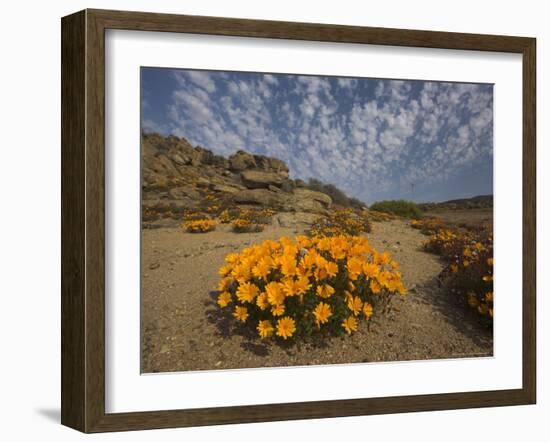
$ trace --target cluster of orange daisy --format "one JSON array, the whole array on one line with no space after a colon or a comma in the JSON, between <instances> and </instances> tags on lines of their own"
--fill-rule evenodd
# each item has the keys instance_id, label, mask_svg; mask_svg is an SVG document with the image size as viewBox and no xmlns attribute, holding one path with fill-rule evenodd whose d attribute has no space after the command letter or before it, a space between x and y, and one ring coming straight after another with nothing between
<instances>
[{"instance_id":1,"label":"cluster of orange daisy","mask_svg":"<svg viewBox=\"0 0 550 442\"><path fill-rule=\"evenodd\" d=\"M192 220L184 222L181 226L188 232L193 233L203 233L215 230L217 222L215 220L205 219L200 219L198 220Z\"/></svg>"},{"instance_id":2,"label":"cluster of orange daisy","mask_svg":"<svg viewBox=\"0 0 550 442\"><path fill-rule=\"evenodd\" d=\"M491 320L493 316L493 304L494 300L493 285L493 268L494 264L492 228L484 226L476 230L463 231L451 228L441 229L431 236L425 246L428 251L441 255L447 264L440 277L452 292L464 299L469 306L473 308L481 315Z\"/></svg>"},{"instance_id":3,"label":"cluster of orange daisy","mask_svg":"<svg viewBox=\"0 0 550 442\"><path fill-rule=\"evenodd\" d=\"M397 217L394 215L390 213L382 212L374 210L367 209L362 211L363 215L368 217L370 221L375 222L383 222L395 220Z\"/></svg>"},{"instance_id":4,"label":"cluster of orange daisy","mask_svg":"<svg viewBox=\"0 0 550 442\"><path fill-rule=\"evenodd\" d=\"M371 225L368 217L364 212L354 211L348 208L334 210L327 216L319 217L312 226L310 233L313 236L325 236L354 235L359 235L364 232L369 233L371 230Z\"/></svg>"},{"instance_id":5,"label":"cluster of orange daisy","mask_svg":"<svg viewBox=\"0 0 550 442\"><path fill-rule=\"evenodd\" d=\"M387 304L389 297L395 294L405 294L405 288L398 270L399 266L387 252L379 253L370 246L365 237L342 235L330 237L315 237L297 236L294 240L284 237L277 241L269 240L245 249L240 253L227 254L224 265L219 270L220 277L218 304L223 308L230 307L236 320L254 327L262 339L275 335L285 340L294 336L306 336L318 332L346 333L350 334L358 329L358 318L370 319L379 307Z\"/></svg>"},{"instance_id":6,"label":"cluster of orange daisy","mask_svg":"<svg viewBox=\"0 0 550 442\"><path fill-rule=\"evenodd\" d=\"M466 232L459 231L449 228L442 228L433 233L424 244L425 251L438 254L445 256L451 254L458 243L462 244L470 240L470 235Z\"/></svg>"},{"instance_id":7,"label":"cluster of orange daisy","mask_svg":"<svg viewBox=\"0 0 550 442\"><path fill-rule=\"evenodd\" d=\"M276 212L270 208L254 209L248 208L232 207L234 208L227 208L219 213L218 218L222 224L231 223L237 220L245 220L253 224L261 225L269 223L272 217Z\"/></svg>"},{"instance_id":8,"label":"cluster of orange daisy","mask_svg":"<svg viewBox=\"0 0 550 442\"><path fill-rule=\"evenodd\" d=\"M236 218L232 223L232 230L237 233L241 233L260 232L264 230L264 224L259 224L245 218Z\"/></svg>"},{"instance_id":9,"label":"cluster of orange daisy","mask_svg":"<svg viewBox=\"0 0 550 442\"><path fill-rule=\"evenodd\" d=\"M410 221L410 227L420 230L422 234L429 235L435 234L439 231L443 229L444 225L443 220L436 218L427 217L420 219L414 219Z\"/></svg>"}]
</instances>

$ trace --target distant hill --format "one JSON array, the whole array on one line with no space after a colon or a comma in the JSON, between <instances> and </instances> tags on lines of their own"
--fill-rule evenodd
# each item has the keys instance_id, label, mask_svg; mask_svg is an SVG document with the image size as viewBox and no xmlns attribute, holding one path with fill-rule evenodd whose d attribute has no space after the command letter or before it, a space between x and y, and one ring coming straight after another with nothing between
<instances>
[{"instance_id":1,"label":"distant hill","mask_svg":"<svg viewBox=\"0 0 550 442\"><path fill-rule=\"evenodd\" d=\"M457 210L470 209L493 208L493 195L480 195L475 197L467 198L457 199L436 203L421 203L417 205L424 211L441 210Z\"/></svg>"}]
</instances>

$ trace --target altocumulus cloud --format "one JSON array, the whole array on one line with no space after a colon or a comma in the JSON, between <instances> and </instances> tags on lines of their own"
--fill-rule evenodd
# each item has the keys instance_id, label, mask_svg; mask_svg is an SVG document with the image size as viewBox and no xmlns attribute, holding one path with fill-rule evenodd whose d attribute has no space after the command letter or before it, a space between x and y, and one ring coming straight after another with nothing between
<instances>
[{"instance_id":1,"label":"altocumulus cloud","mask_svg":"<svg viewBox=\"0 0 550 442\"><path fill-rule=\"evenodd\" d=\"M147 132L157 132L184 137L193 144L202 146L222 155L228 155L240 149L279 158L288 163L292 177L305 179L313 177L335 184L351 195L369 203L383 198L405 198L421 201L436 201L492 192L493 112L493 85L438 82L229 72L142 68L142 129Z\"/></svg>"}]
</instances>

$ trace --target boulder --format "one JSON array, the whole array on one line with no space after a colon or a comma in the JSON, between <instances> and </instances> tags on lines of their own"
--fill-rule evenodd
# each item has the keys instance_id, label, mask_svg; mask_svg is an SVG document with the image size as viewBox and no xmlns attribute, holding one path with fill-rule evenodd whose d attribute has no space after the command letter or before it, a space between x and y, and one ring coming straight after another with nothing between
<instances>
[{"instance_id":1,"label":"boulder","mask_svg":"<svg viewBox=\"0 0 550 442\"><path fill-rule=\"evenodd\" d=\"M184 158L178 153L177 153L170 155L170 159L178 165L184 165L188 164Z\"/></svg>"},{"instance_id":2,"label":"boulder","mask_svg":"<svg viewBox=\"0 0 550 442\"><path fill-rule=\"evenodd\" d=\"M292 211L297 211L315 213L326 213L332 204L332 199L327 195L323 193L301 188L296 188L286 203L285 208Z\"/></svg>"},{"instance_id":3,"label":"boulder","mask_svg":"<svg viewBox=\"0 0 550 442\"><path fill-rule=\"evenodd\" d=\"M196 185L199 187L204 188L208 188L212 187L212 185L211 180L203 177L198 177L196 180Z\"/></svg>"},{"instance_id":4,"label":"boulder","mask_svg":"<svg viewBox=\"0 0 550 442\"><path fill-rule=\"evenodd\" d=\"M322 205L318 202L314 200L308 199L297 199L295 200L291 200L287 202L284 207L285 210L293 210L321 214L328 214L328 210Z\"/></svg>"},{"instance_id":5,"label":"boulder","mask_svg":"<svg viewBox=\"0 0 550 442\"><path fill-rule=\"evenodd\" d=\"M299 188L294 190L291 197L287 202L287 208L294 211L321 213L326 213L332 204L332 198L326 194L321 192L317 192L313 190Z\"/></svg>"},{"instance_id":6,"label":"boulder","mask_svg":"<svg viewBox=\"0 0 550 442\"><path fill-rule=\"evenodd\" d=\"M245 187L241 186L235 184L235 185L218 184L213 187L214 191L222 193L235 194L242 191L246 189Z\"/></svg>"},{"instance_id":7,"label":"boulder","mask_svg":"<svg viewBox=\"0 0 550 442\"><path fill-rule=\"evenodd\" d=\"M241 173L241 178L245 186L252 189L259 188L268 188L270 185L279 187L285 182L286 178L284 175L276 172L263 171L259 170L246 170Z\"/></svg>"},{"instance_id":8,"label":"boulder","mask_svg":"<svg viewBox=\"0 0 550 442\"><path fill-rule=\"evenodd\" d=\"M312 226L318 217L318 215L316 214L304 212L282 212L276 215L276 219L280 227L295 228L307 228Z\"/></svg>"},{"instance_id":9,"label":"boulder","mask_svg":"<svg viewBox=\"0 0 550 442\"><path fill-rule=\"evenodd\" d=\"M170 211L175 212L181 212L187 209L197 209L199 206L199 202L188 197L180 199L174 200L142 200L142 209L148 209L155 212L162 213Z\"/></svg>"},{"instance_id":10,"label":"boulder","mask_svg":"<svg viewBox=\"0 0 550 442\"><path fill-rule=\"evenodd\" d=\"M248 189L235 194L233 199L235 203L261 205L266 207L281 208L286 202L288 197L283 193L273 192L267 189Z\"/></svg>"},{"instance_id":11,"label":"boulder","mask_svg":"<svg viewBox=\"0 0 550 442\"><path fill-rule=\"evenodd\" d=\"M327 214L332 202L331 198L327 195L322 193L303 189L297 189L292 193L288 193L281 191L274 191L267 189L248 189L237 193L233 197L233 202L241 204L248 204L259 205L289 212L302 212L318 214Z\"/></svg>"},{"instance_id":12,"label":"boulder","mask_svg":"<svg viewBox=\"0 0 550 442\"><path fill-rule=\"evenodd\" d=\"M272 171L283 175L288 178L289 169L285 162L279 159L265 156L261 155L254 155L254 159L256 164L256 167L263 170Z\"/></svg>"},{"instance_id":13,"label":"boulder","mask_svg":"<svg viewBox=\"0 0 550 442\"><path fill-rule=\"evenodd\" d=\"M212 151L199 147L195 147L195 151L199 152L201 156L201 163L203 164L215 166L221 168L229 168L229 162L225 157L214 154Z\"/></svg>"},{"instance_id":14,"label":"boulder","mask_svg":"<svg viewBox=\"0 0 550 442\"><path fill-rule=\"evenodd\" d=\"M199 201L189 198L185 198L181 199L168 201L171 211L175 213L181 213L187 210L192 209L197 209L201 207Z\"/></svg>"},{"instance_id":15,"label":"boulder","mask_svg":"<svg viewBox=\"0 0 550 442\"><path fill-rule=\"evenodd\" d=\"M170 198L175 199L185 199L183 198L200 199L200 193L191 186L181 186L179 187L175 187L171 188L168 192Z\"/></svg>"},{"instance_id":16,"label":"boulder","mask_svg":"<svg viewBox=\"0 0 550 442\"><path fill-rule=\"evenodd\" d=\"M157 173L148 169L144 169L143 174L143 179L142 184L144 189L152 190L157 191L164 191L168 190L169 186L169 182L167 178L163 175Z\"/></svg>"},{"instance_id":17,"label":"boulder","mask_svg":"<svg viewBox=\"0 0 550 442\"><path fill-rule=\"evenodd\" d=\"M170 204L165 200L143 200L142 203L142 209L146 209L157 212L161 213L166 212L170 210Z\"/></svg>"},{"instance_id":18,"label":"boulder","mask_svg":"<svg viewBox=\"0 0 550 442\"><path fill-rule=\"evenodd\" d=\"M286 179L283 183L282 182L281 189L286 192L291 192L297 187L294 181L290 179Z\"/></svg>"},{"instance_id":19,"label":"boulder","mask_svg":"<svg viewBox=\"0 0 550 442\"><path fill-rule=\"evenodd\" d=\"M180 138L173 136L164 137L158 134L144 134L142 137L142 155L144 159L144 163L149 163L154 168L153 163L158 163L161 155L167 156L174 164L181 165L188 165L198 166L201 161L201 153L191 146L184 138Z\"/></svg>"},{"instance_id":20,"label":"boulder","mask_svg":"<svg viewBox=\"0 0 550 442\"><path fill-rule=\"evenodd\" d=\"M199 149L193 147L184 139L178 139L178 141L173 143L170 148L169 156L176 164L183 165L187 165L198 166L201 164L203 156L203 152Z\"/></svg>"},{"instance_id":21,"label":"boulder","mask_svg":"<svg viewBox=\"0 0 550 442\"><path fill-rule=\"evenodd\" d=\"M285 162L276 158L269 157L261 155L254 155L241 150L229 157L229 168L234 171L255 170L260 170L272 172L280 174L287 178L289 170Z\"/></svg>"},{"instance_id":22,"label":"boulder","mask_svg":"<svg viewBox=\"0 0 550 442\"><path fill-rule=\"evenodd\" d=\"M150 142L149 142L147 138L144 138L142 143L141 150L141 154L144 159L149 158L154 158L157 154L158 156L158 150L155 145L154 145Z\"/></svg>"},{"instance_id":23,"label":"boulder","mask_svg":"<svg viewBox=\"0 0 550 442\"><path fill-rule=\"evenodd\" d=\"M268 190L279 193L279 192L283 192L284 191L280 188L270 184L268 187Z\"/></svg>"},{"instance_id":24,"label":"boulder","mask_svg":"<svg viewBox=\"0 0 550 442\"><path fill-rule=\"evenodd\" d=\"M159 155L158 157L158 161L163 167L166 172L167 176L177 177L181 175L180 174L174 164L167 156L163 155Z\"/></svg>"},{"instance_id":25,"label":"boulder","mask_svg":"<svg viewBox=\"0 0 550 442\"><path fill-rule=\"evenodd\" d=\"M332 204L332 198L328 195L324 193L307 189L302 188L298 188L294 190L294 194L295 198L304 199L311 199L316 201L322 204L326 208L330 208Z\"/></svg>"},{"instance_id":26,"label":"boulder","mask_svg":"<svg viewBox=\"0 0 550 442\"><path fill-rule=\"evenodd\" d=\"M229 168L234 171L241 171L255 168L256 164L254 156L244 151L237 151L236 153L230 156L228 160L229 162Z\"/></svg>"}]
</instances>

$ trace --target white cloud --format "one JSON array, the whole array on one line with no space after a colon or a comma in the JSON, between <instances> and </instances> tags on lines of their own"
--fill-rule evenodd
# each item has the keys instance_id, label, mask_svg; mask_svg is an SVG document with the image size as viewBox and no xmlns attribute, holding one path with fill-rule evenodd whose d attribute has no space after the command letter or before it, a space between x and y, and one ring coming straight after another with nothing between
<instances>
[{"instance_id":1,"label":"white cloud","mask_svg":"<svg viewBox=\"0 0 550 442\"><path fill-rule=\"evenodd\" d=\"M228 84L228 88L229 92L233 95L238 95L240 91L238 84L236 82L230 81Z\"/></svg>"},{"instance_id":2,"label":"white cloud","mask_svg":"<svg viewBox=\"0 0 550 442\"><path fill-rule=\"evenodd\" d=\"M276 77L270 74L265 74L263 77L264 81L269 84L274 85L278 85L279 82L278 81Z\"/></svg>"},{"instance_id":3,"label":"white cloud","mask_svg":"<svg viewBox=\"0 0 550 442\"><path fill-rule=\"evenodd\" d=\"M338 78L337 81L338 86L344 89L352 89L356 87L357 85L357 81L356 79L346 78Z\"/></svg>"},{"instance_id":4,"label":"white cloud","mask_svg":"<svg viewBox=\"0 0 550 442\"><path fill-rule=\"evenodd\" d=\"M213 114L208 105L208 104L201 100L200 95L194 95L182 90L174 91L174 96L175 106L177 106L179 110L183 111L188 117L198 122L206 123L213 118Z\"/></svg>"},{"instance_id":5,"label":"white cloud","mask_svg":"<svg viewBox=\"0 0 550 442\"><path fill-rule=\"evenodd\" d=\"M342 187L348 194L368 200L386 192L405 192L413 182L441 183L492 153L492 92L486 87L448 83L369 80L304 76L283 76L252 74L209 73L194 71L176 75L179 87L173 94L168 110L169 119L164 131L181 135L198 144L226 155L241 149L278 157L288 163L294 177L314 176ZM354 102L350 106L350 90L357 87L359 81L369 81L368 93L351 92ZM153 119L143 125L153 128Z\"/></svg>"},{"instance_id":6,"label":"white cloud","mask_svg":"<svg viewBox=\"0 0 550 442\"><path fill-rule=\"evenodd\" d=\"M144 132L149 133L155 132L154 133L166 134L167 130L168 129L164 126L152 120L148 119L144 119L141 124L141 128Z\"/></svg>"},{"instance_id":7,"label":"white cloud","mask_svg":"<svg viewBox=\"0 0 550 442\"><path fill-rule=\"evenodd\" d=\"M330 84L328 80L320 77L312 76L298 76L297 78L299 83L300 83L305 87L307 92L311 94L316 94L322 92L329 93L331 88Z\"/></svg>"},{"instance_id":8,"label":"white cloud","mask_svg":"<svg viewBox=\"0 0 550 442\"><path fill-rule=\"evenodd\" d=\"M212 93L216 90L216 86L209 73L202 72L196 71L190 71L186 74L191 81L205 90L210 93Z\"/></svg>"}]
</instances>

